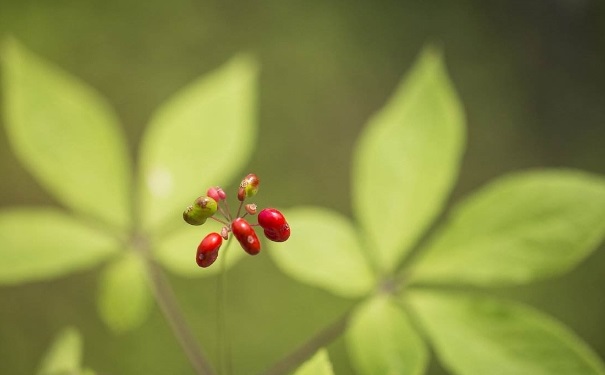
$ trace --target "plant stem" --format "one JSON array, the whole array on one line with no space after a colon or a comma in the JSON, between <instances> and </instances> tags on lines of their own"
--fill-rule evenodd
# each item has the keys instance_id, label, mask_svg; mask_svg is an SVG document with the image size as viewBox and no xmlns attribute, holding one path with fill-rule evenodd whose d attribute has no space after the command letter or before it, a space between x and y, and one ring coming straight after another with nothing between
<instances>
[{"instance_id":1,"label":"plant stem","mask_svg":"<svg viewBox=\"0 0 605 375\"><path fill-rule=\"evenodd\" d=\"M147 262L149 274L153 289L155 299L159 306L173 333L195 371L196 375L213 375L214 372L209 363L203 355L201 349L191 331L180 309L175 295L168 281L159 266L152 261L148 259Z\"/></svg>"},{"instance_id":2,"label":"plant stem","mask_svg":"<svg viewBox=\"0 0 605 375\"><path fill-rule=\"evenodd\" d=\"M314 354L321 348L327 345L342 334L345 330L352 310L348 311L336 321L329 325L312 337L306 342L275 364L261 375L279 375L286 374L294 370L300 365Z\"/></svg>"},{"instance_id":3,"label":"plant stem","mask_svg":"<svg viewBox=\"0 0 605 375\"><path fill-rule=\"evenodd\" d=\"M230 342L226 317L227 305L227 257L228 253L227 251L232 241L230 239L222 252L222 258L220 262L220 271L217 286L217 317L218 321L217 328L217 344L219 352L220 370L221 375L229 375L231 372L230 351Z\"/></svg>"}]
</instances>

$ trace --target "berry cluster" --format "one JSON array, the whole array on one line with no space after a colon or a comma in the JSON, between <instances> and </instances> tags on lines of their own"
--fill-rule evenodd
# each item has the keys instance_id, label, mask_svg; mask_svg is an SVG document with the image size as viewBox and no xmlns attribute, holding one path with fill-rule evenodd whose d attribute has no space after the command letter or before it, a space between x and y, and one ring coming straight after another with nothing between
<instances>
[{"instance_id":1,"label":"berry cluster","mask_svg":"<svg viewBox=\"0 0 605 375\"><path fill-rule=\"evenodd\" d=\"M237 196L240 203L234 219L229 210L225 192L219 187L212 187L207 190L206 196L198 197L193 204L183 212L183 217L186 222L192 225L203 225L209 218L224 224L220 234L215 232L209 234L202 240L197 249L196 262L201 267L207 267L214 263L218 256L218 252L223 240L228 240L231 231L244 250L251 255L259 254L261 247L260 242L253 227L258 226L263 228L265 236L270 240L276 242L286 241L290 235L290 228L282 213L276 209L272 208L263 209L258 214L258 224L251 224L244 218L248 215L257 215L257 206L253 203L243 205L246 199L252 197L258 192L259 180L255 174L248 174L239 185ZM225 220L213 216L218 211ZM242 206L246 212L240 216Z\"/></svg>"}]
</instances>

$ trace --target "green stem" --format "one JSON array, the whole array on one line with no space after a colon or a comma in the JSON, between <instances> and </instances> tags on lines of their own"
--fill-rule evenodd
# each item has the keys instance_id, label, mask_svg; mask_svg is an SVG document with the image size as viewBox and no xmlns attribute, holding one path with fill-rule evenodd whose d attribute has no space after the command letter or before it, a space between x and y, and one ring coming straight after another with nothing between
<instances>
[{"instance_id":1,"label":"green stem","mask_svg":"<svg viewBox=\"0 0 605 375\"><path fill-rule=\"evenodd\" d=\"M352 310L349 310L337 320L322 330L288 355L275 364L261 375L281 375L289 373L297 368L314 354L321 348L329 344L335 339L344 333Z\"/></svg>"},{"instance_id":2,"label":"green stem","mask_svg":"<svg viewBox=\"0 0 605 375\"><path fill-rule=\"evenodd\" d=\"M153 290L155 299L159 306L173 333L195 371L196 375L213 375L214 372L209 363L204 357L200 348L179 307L178 302L170 285L159 266L149 259L147 259L147 267Z\"/></svg>"},{"instance_id":3,"label":"green stem","mask_svg":"<svg viewBox=\"0 0 605 375\"><path fill-rule=\"evenodd\" d=\"M217 328L217 342L218 346L221 375L229 375L231 371L230 351L231 352L229 336L226 313L227 309L227 261L228 249L232 241L230 239L224 249L223 248L220 264L220 271L217 287L217 317L218 321Z\"/></svg>"}]
</instances>

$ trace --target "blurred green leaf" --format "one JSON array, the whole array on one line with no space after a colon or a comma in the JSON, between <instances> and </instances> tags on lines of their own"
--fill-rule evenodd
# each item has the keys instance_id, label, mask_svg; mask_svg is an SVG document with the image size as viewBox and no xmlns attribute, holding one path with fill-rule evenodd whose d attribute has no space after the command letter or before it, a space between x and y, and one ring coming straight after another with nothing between
<instances>
[{"instance_id":1,"label":"blurred green leaf","mask_svg":"<svg viewBox=\"0 0 605 375\"><path fill-rule=\"evenodd\" d=\"M463 375L489 374L548 375L605 374L605 369L601 361L591 349L559 322L528 307L496 299L460 293L428 291L409 291L407 300L413 308L416 316L431 340L443 365L451 370L454 374Z\"/></svg>"},{"instance_id":2,"label":"blurred green leaf","mask_svg":"<svg viewBox=\"0 0 605 375\"><path fill-rule=\"evenodd\" d=\"M146 229L157 229L167 221L177 222L181 220L182 211L199 196L204 194L209 187L227 183L246 165L255 140L256 127L257 68L254 60L241 56L233 59L219 69L199 79L177 93L154 114L142 141L140 156L141 167L139 196L140 216Z\"/></svg>"},{"instance_id":3,"label":"blurred green leaf","mask_svg":"<svg viewBox=\"0 0 605 375\"><path fill-rule=\"evenodd\" d=\"M124 137L113 110L94 90L70 75L46 62L28 51L14 39L9 39L3 51L3 74L6 122L9 139L15 153L34 176L65 205L78 212L102 219L113 226L125 228L130 222L131 166Z\"/></svg>"},{"instance_id":4,"label":"blurred green leaf","mask_svg":"<svg viewBox=\"0 0 605 375\"><path fill-rule=\"evenodd\" d=\"M305 362L302 366L298 368L294 375L332 375L334 374L330 360L326 349L320 349L312 358Z\"/></svg>"},{"instance_id":5,"label":"blurred green leaf","mask_svg":"<svg viewBox=\"0 0 605 375\"><path fill-rule=\"evenodd\" d=\"M359 141L353 164L353 207L357 217L374 247L373 256L381 270L388 272L393 270L440 211L457 176L465 140L464 116L461 105L446 72L440 53L431 48L426 48L408 75L401 83L384 108L371 118Z\"/></svg>"},{"instance_id":6,"label":"blurred green leaf","mask_svg":"<svg viewBox=\"0 0 605 375\"><path fill-rule=\"evenodd\" d=\"M565 272L576 265L593 251L602 240L605 233L605 179L582 172L561 170L518 173L497 180L459 204L444 227L427 247L417 264L413 265L411 280L420 282L457 283L485 285L518 284Z\"/></svg>"},{"instance_id":7,"label":"blurred green leaf","mask_svg":"<svg viewBox=\"0 0 605 375\"><path fill-rule=\"evenodd\" d=\"M338 295L346 297L356 297L364 295L370 291L374 284L374 278L360 247L358 234L348 219L332 211L324 209L307 207L290 210L284 213L291 228L291 236L287 242L283 243L268 242L270 255L282 271L294 278L302 282L326 289Z\"/></svg>"},{"instance_id":8,"label":"blurred green leaf","mask_svg":"<svg viewBox=\"0 0 605 375\"><path fill-rule=\"evenodd\" d=\"M0 211L0 283L16 283L46 279L63 275L74 271L91 267L99 263L119 250L121 246L117 240L92 228L83 222L54 209L14 209Z\"/></svg>"},{"instance_id":9,"label":"blurred green leaf","mask_svg":"<svg viewBox=\"0 0 605 375\"><path fill-rule=\"evenodd\" d=\"M76 375L80 374L80 370L82 357L82 340L78 331L72 327L68 327L61 331L56 337L41 362L37 375Z\"/></svg>"},{"instance_id":10,"label":"blurred green leaf","mask_svg":"<svg viewBox=\"0 0 605 375\"><path fill-rule=\"evenodd\" d=\"M396 305L389 297L382 295L373 298L357 308L349 324L345 338L352 363L358 374L363 375L383 374L416 375L423 374L427 364L428 354L425 346L422 340L411 325L403 309Z\"/></svg>"},{"instance_id":11,"label":"blurred green leaf","mask_svg":"<svg viewBox=\"0 0 605 375\"><path fill-rule=\"evenodd\" d=\"M101 276L98 303L99 313L108 326L116 332L121 333L139 327L148 315L151 305L151 296L144 261L139 255L131 251L107 266Z\"/></svg>"},{"instance_id":12,"label":"blurred green leaf","mask_svg":"<svg viewBox=\"0 0 605 375\"><path fill-rule=\"evenodd\" d=\"M155 243L154 256L157 261L169 270L182 276L189 277L200 277L216 275L220 272L221 267L215 266L203 269L198 266L195 259L197 248L208 231L200 231L200 228L188 225L183 222L183 227L167 236L159 240ZM246 253L237 245L230 245L228 249L224 242L219 252L218 262L224 261L224 257L227 256L227 268L231 267L243 257ZM232 241L238 242L233 237Z\"/></svg>"}]
</instances>

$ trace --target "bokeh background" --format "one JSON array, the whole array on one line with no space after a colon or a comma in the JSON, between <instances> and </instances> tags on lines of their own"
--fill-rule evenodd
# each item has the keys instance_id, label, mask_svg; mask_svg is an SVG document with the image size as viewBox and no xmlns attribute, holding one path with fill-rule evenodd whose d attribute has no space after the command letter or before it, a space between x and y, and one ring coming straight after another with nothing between
<instances>
[{"instance_id":1,"label":"bokeh background","mask_svg":"<svg viewBox=\"0 0 605 375\"><path fill-rule=\"evenodd\" d=\"M323 205L350 216L350 161L355 142L366 120L383 104L426 42L440 44L452 79L467 112L468 144L458 184L449 205L496 176L515 170L542 167L572 167L605 175L605 2L584 0L520 1L321 1L103 0L0 0L0 38L15 34L27 47L86 81L110 100L125 126L133 157L152 110L180 88L242 50L254 54L261 64L259 134L256 151L243 172L255 171L264 181L257 203L285 208L305 204ZM75 325L85 336L85 364L104 374L191 374L190 368L157 309L139 330L116 336L103 325L95 311L97 269L50 281L0 287L0 374L32 374L51 339L64 325ZM239 375L258 372L304 341L307 336L337 318L352 302L292 281L280 273L266 255L239 263L229 274L229 323L233 341L234 368ZM522 287L491 290L494 294L523 300L566 323L605 358L605 246L568 275ZM216 364L214 279L186 279L170 276L186 314L208 355ZM0 206L58 205L19 164L9 147L4 129L0 133ZM342 339L329 347L337 374L351 373ZM221 158L220 124L217 124L215 157ZM441 374L444 370L433 360L429 374Z\"/></svg>"}]
</instances>

